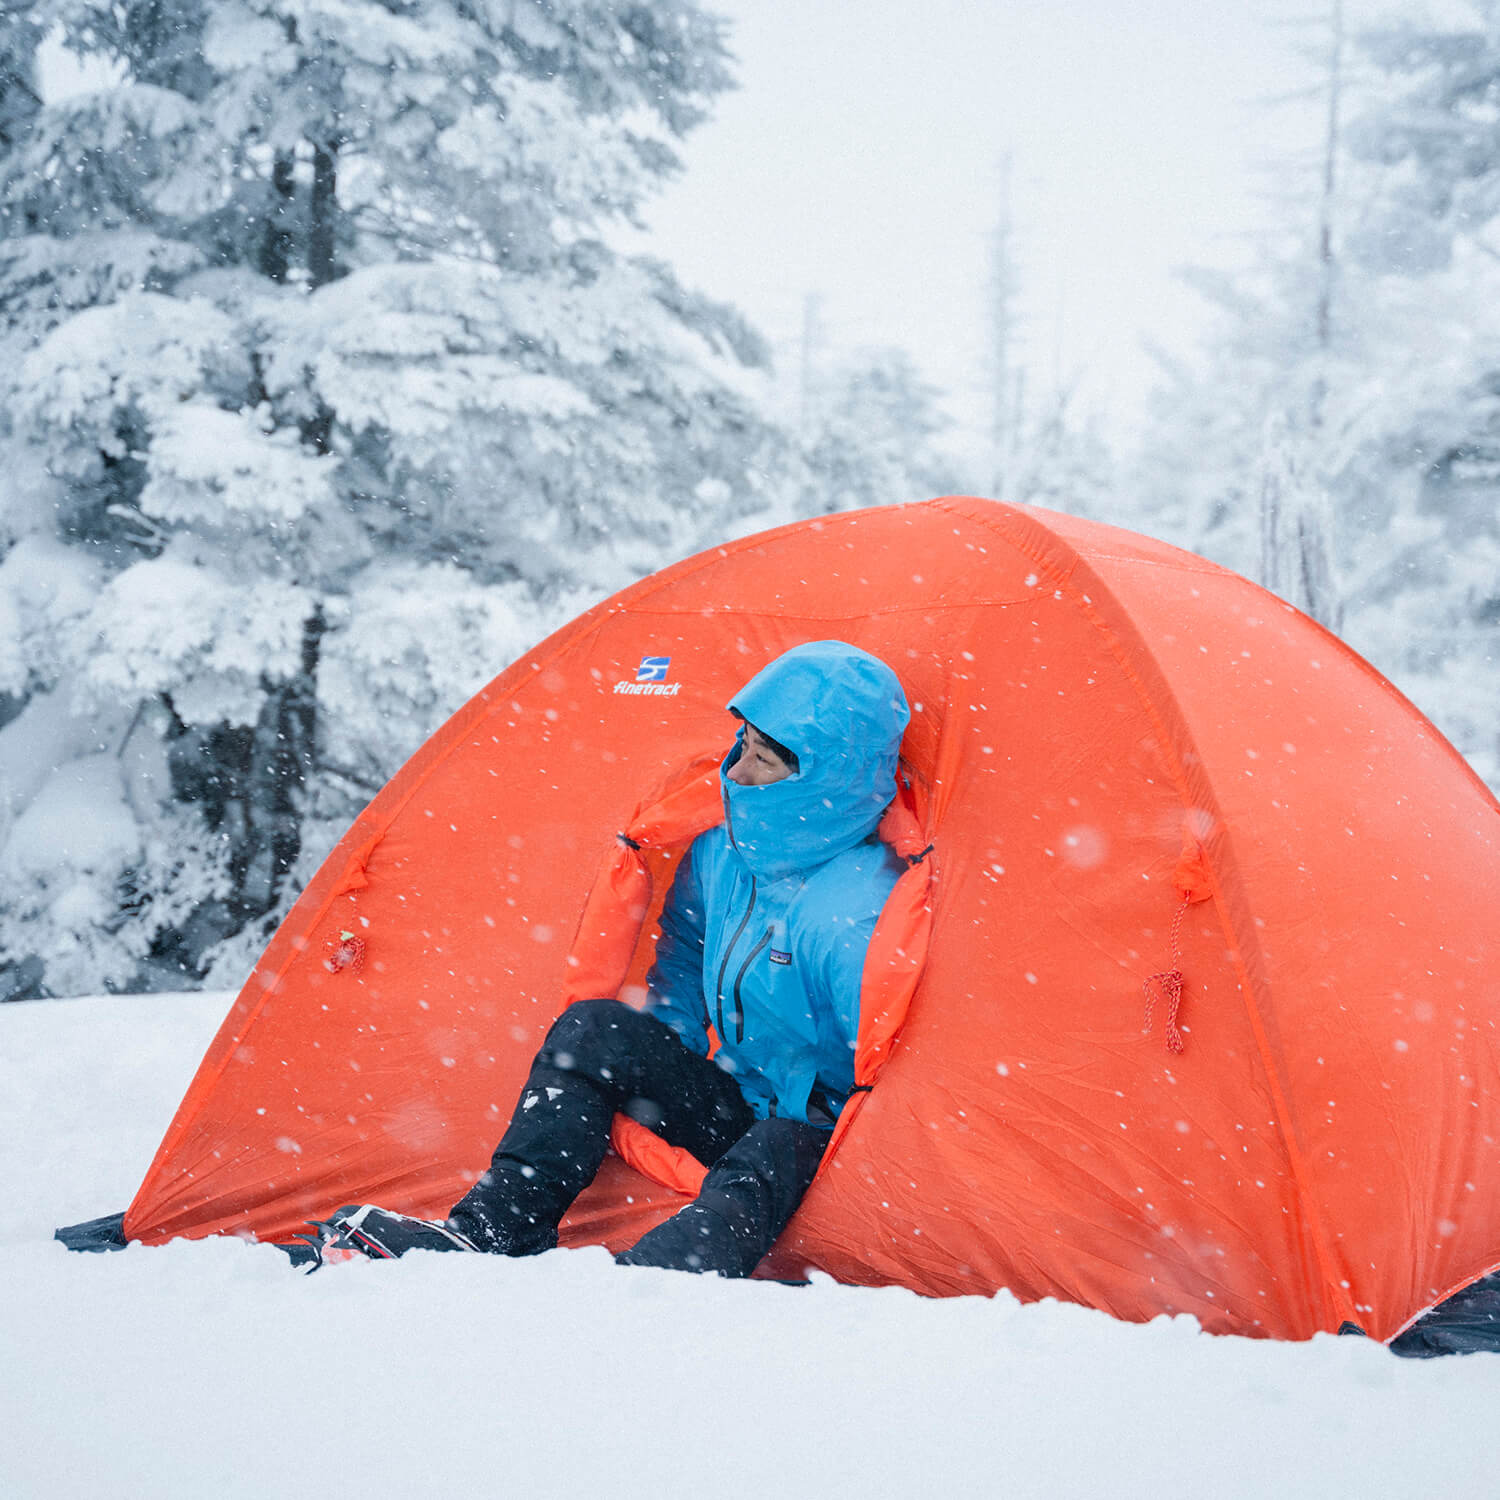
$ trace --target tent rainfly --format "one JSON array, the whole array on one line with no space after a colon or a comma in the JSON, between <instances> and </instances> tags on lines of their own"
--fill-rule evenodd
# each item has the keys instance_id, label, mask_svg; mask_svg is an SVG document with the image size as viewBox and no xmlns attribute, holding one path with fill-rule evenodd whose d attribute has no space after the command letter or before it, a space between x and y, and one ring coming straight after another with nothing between
<instances>
[{"instance_id":1,"label":"tent rainfly","mask_svg":"<svg viewBox=\"0 0 1500 1500\"><path fill-rule=\"evenodd\" d=\"M1500 1267L1500 807L1442 736L1371 667L1305 616L1235 574L1148 538L1075 518L968 497L810 520L718 547L644 580L585 613L505 671L437 731L362 814L287 916L223 1023L123 1221L122 1237L149 1243L225 1232L278 1241L348 1201L440 1216L485 1166L545 1028L572 995L640 991L673 858L719 814L714 769L733 732L725 703L760 666L793 644L837 636L882 657L898 671L912 707L900 797L884 831L912 860L867 963L857 1093L814 1185L762 1273L819 1268L843 1282L1074 1301L1132 1320L1190 1312L1210 1331L1295 1339L1351 1327L1388 1341L1428 1308ZM622 1120L614 1154L563 1224L563 1243L623 1246L683 1203L702 1167Z\"/></svg>"}]
</instances>

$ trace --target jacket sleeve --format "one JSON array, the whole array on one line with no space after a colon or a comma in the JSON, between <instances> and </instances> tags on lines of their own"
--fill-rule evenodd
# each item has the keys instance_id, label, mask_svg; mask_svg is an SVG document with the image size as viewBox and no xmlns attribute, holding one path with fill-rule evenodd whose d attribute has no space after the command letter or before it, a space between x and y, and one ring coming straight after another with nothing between
<instances>
[{"instance_id":1,"label":"jacket sleeve","mask_svg":"<svg viewBox=\"0 0 1500 1500\"><path fill-rule=\"evenodd\" d=\"M647 1011L672 1028L687 1046L701 1055L707 1055L707 1005L703 987L703 968L705 944L705 911L695 865L695 843L683 857L663 907L655 961L647 977Z\"/></svg>"}]
</instances>

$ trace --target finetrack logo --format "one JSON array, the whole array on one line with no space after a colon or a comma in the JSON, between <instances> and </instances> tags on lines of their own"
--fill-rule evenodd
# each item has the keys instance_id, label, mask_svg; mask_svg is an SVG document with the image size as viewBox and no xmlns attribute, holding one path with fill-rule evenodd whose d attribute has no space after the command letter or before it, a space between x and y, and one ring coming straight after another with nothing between
<instances>
[{"instance_id":1,"label":"finetrack logo","mask_svg":"<svg viewBox=\"0 0 1500 1500\"><path fill-rule=\"evenodd\" d=\"M613 693L627 695L676 696L680 692L681 683L667 681L671 660L670 656L648 656L642 658L636 671L634 681L619 680L613 686Z\"/></svg>"}]
</instances>

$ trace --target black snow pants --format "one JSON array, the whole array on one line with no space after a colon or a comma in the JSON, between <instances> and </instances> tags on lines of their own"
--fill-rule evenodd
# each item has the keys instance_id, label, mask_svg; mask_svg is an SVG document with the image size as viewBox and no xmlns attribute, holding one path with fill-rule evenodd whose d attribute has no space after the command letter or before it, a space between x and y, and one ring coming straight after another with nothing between
<instances>
[{"instance_id":1,"label":"black snow pants","mask_svg":"<svg viewBox=\"0 0 1500 1500\"><path fill-rule=\"evenodd\" d=\"M699 1196L616 1258L621 1263L747 1276L773 1244L809 1186L831 1134L828 1129L785 1118L757 1119L729 1074L691 1050L662 1022L615 999L574 1002L554 1023L536 1057L509 1126L494 1152L490 1167L450 1212L449 1223L486 1251L525 1256L557 1245L557 1224L576 1196L592 1181L606 1153L613 1114L623 1112L649 1126L672 1145L686 1148L709 1168Z\"/></svg>"}]
</instances>

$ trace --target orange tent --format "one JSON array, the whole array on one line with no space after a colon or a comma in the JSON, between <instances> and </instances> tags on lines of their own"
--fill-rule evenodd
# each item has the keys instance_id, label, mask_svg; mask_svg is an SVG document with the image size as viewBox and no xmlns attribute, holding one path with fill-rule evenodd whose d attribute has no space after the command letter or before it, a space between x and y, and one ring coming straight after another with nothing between
<instances>
[{"instance_id":1,"label":"orange tent","mask_svg":"<svg viewBox=\"0 0 1500 1500\"><path fill-rule=\"evenodd\" d=\"M1496 802L1431 725L1370 667L1308 619L1231 572L1142 536L1038 510L954 498L808 521L711 550L607 599L504 672L439 730L362 815L289 914L222 1025L124 1221L127 1236L147 1242L226 1231L276 1240L351 1200L439 1216L487 1163L536 1045L568 994L639 983L674 851L716 812L709 769L733 733L723 704L759 666L797 642L838 636L881 656L899 672L914 710L904 748L907 788L887 830L916 863L867 972L860 1075L879 1084L852 1104L820 1175L765 1270L818 1267L847 1282L1068 1299L1137 1320L1186 1311L1212 1330L1295 1338L1353 1323L1382 1339L1500 1262L1491 1202L1500 1174L1500 864ZM694 1165L626 1132L564 1225L564 1243L626 1244L682 1202Z\"/></svg>"}]
</instances>

